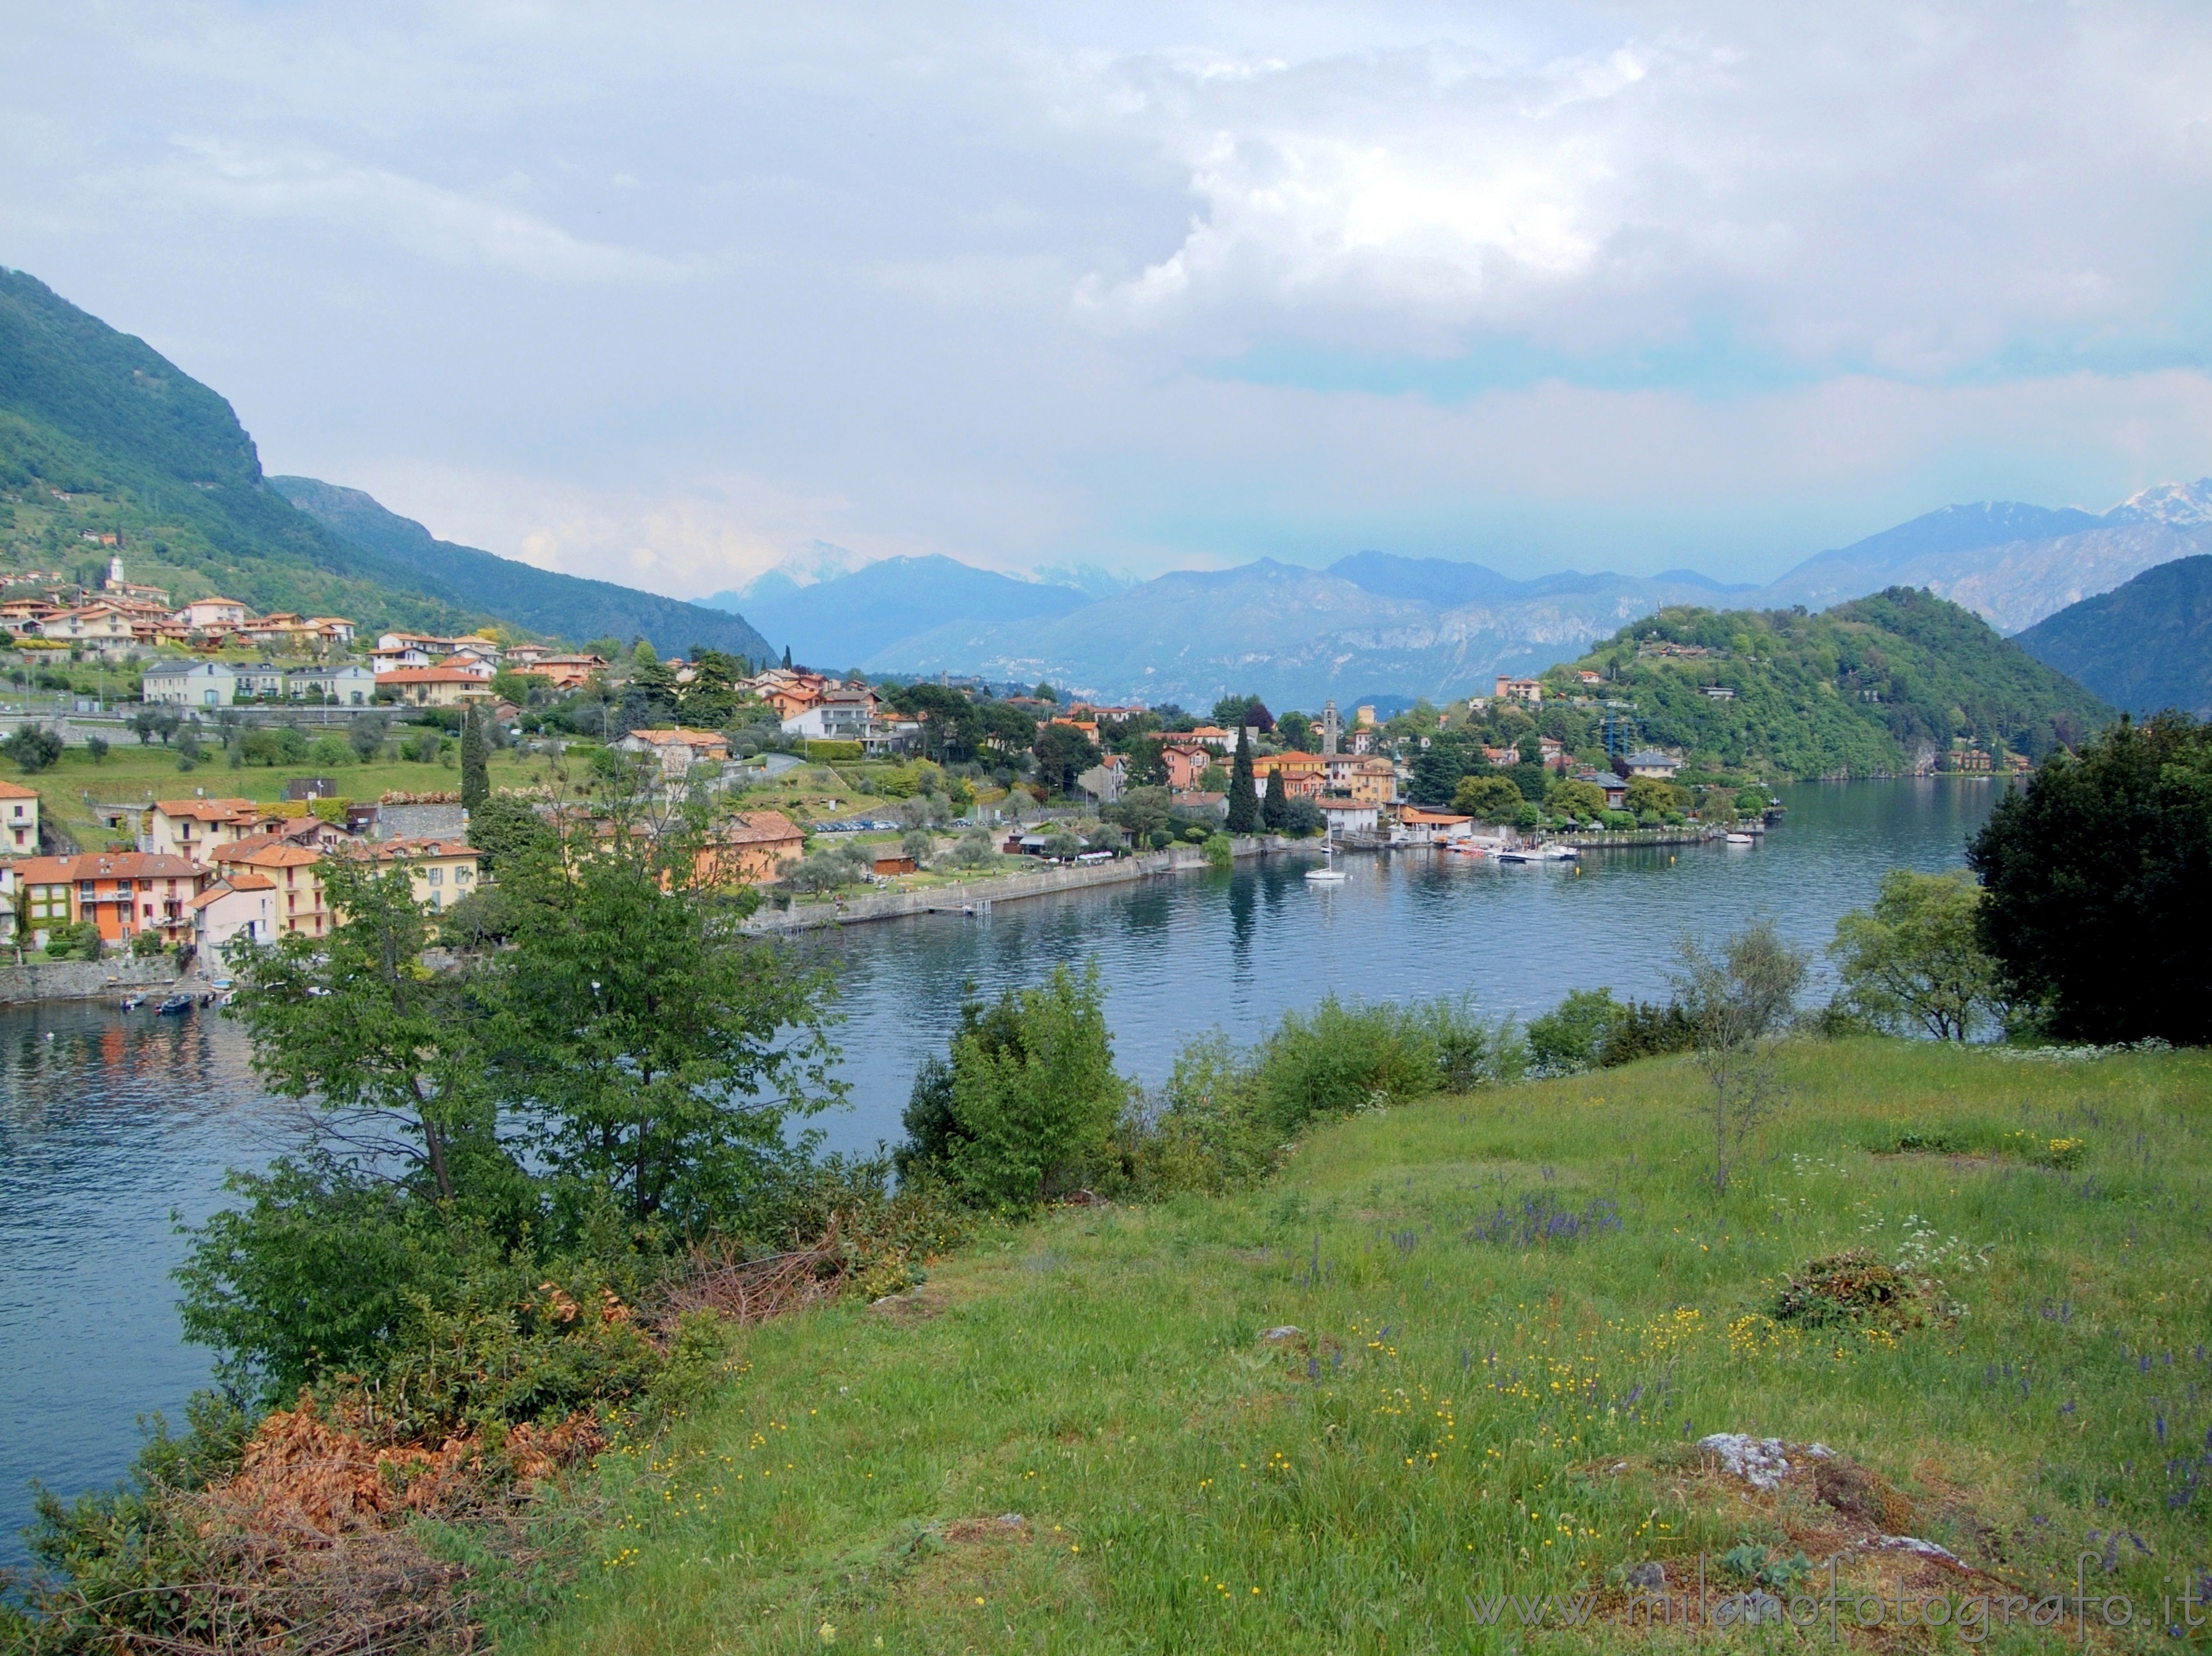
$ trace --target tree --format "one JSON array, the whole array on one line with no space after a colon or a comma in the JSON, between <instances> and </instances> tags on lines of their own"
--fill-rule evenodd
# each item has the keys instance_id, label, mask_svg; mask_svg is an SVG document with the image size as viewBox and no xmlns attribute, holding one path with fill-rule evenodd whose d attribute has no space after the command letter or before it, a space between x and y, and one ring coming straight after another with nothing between
<instances>
[{"instance_id":1,"label":"tree","mask_svg":"<svg viewBox=\"0 0 2212 1656\"><path fill-rule=\"evenodd\" d=\"M1310 752L1314 738L1311 721L1302 713L1293 710L1280 716L1276 722L1276 734L1284 745L1291 751Z\"/></svg>"},{"instance_id":2,"label":"tree","mask_svg":"<svg viewBox=\"0 0 2212 1656\"><path fill-rule=\"evenodd\" d=\"M1607 808L1606 798L1602 791L1593 784L1577 780L1562 780L1553 785L1545 798L1546 810L1555 817L1571 817L1593 822L1602 816Z\"/></svg>"},{"instance_id":3,"label":"tree","mask_svg":"<svg viewBox=\"0 0 2212 1656\"><path fill-rule=\"evenodd\" d=\"M1640 816L1648 812L1662 816L1682 809L1684 802L1678 797L1678 790L1659 778L1639 776L1629 779L1624 801L1625 808Z\"/></svg>"},{"instance_id":4,"label":"tree","mask_svg":"<svg viewBox=\"0 0 2212 1656\"><path fill-rule=\"evenodd\" d=\"M461 803L465 810L472 813L482 808L490 793L488 767L489 748L483 726L489 713L472 707L464 708L459 747L460 787Z\"/></svg>"},{"instance_id":5,"label":"tree","mask_svg":"<svg viewBox=\"0 0 2212 1656\"><path fill-rule=\"evenodd\" d=\"M900 844L902 853L919 868L927 868L934 850L934 840L931 834L924 828L917 827L908 831L902 835Z\"/></svg>"},{"instance_id":6,"label":"tree","mask_svg":"<svg viewBox=\"0 0 2212 1656\"><path fill-rule=\"evenodd\" d=\"M1032 745L1038 733L1038 721L1021 708L1003 701L994 701L985 704L979 709L982 742L1002 759L1012 759Z\"/></svg>"},{"instance_id":7,"label":"tree","mask_svg":"<svg viewBox=\"0 0 2212 1656\"><path fill-rule=\"evenodd\" d=\"M501 881L516 905L513 946L495 958L485 996L495 1012L495 1071L504 1107L527 1123L539 1164L582 1201L613 1200L634 1223L690 1238L738 1213L798 1155L787 1139L786 1121L824 1108L845 1090L829 1073L836 1055L827 1037L834 981L826 971L799 968L777 946L739 929L753 903L722 900L701 874L698 838L673 828L649 837L631 834L619 818L611 842L581 825L550 850L532 852Z\"/></svg>"},{"instance_id":8,"label":"tree","mask_svg":"<svg viewBox=\"0 0 2212 1656\"><path fill-rule=\"evenodd\" d=\"M0 743L0 754L9 758L27 775L50 769L62 756L64 743L57 733L40 725L25 725Z\"/></svg>"},{"instance_id":9,"label":"tree","mask_svg":"<svg viewBox=\"0 0 2212 1656\"><path fill-rule=\"evenodd\" d=\"M110 744L105 738L98 736L91 736L87 738L86 749L88 756L96 766L103 763L110 752Z\"/></svg>"},{"instance_id":10,"label":"tree","mask_svg":"<svg viewBox=\"0 0 2212 1656\"><path fill-rule=\"evenodd\" d=\"M462 1186L456 1146L465 1140L477 1156L496 1155L493 1102L483 1086L483 1057L458 984L423 969L420 956L428 940L427 921L413 900L410 877L400 865L380 872L365 862L333 858L319 866L325 894L340 921L323 937L289 933L271 947L233 949L240 986L228 1012L243 1022L252 1041L256 1074L278 1096L313 1100L345 1118L337 1131L355 1145L374 1132L379 1153L396 1153L421 1167L437 1200L452 1200Z\"/></svg>"},{"instance_id":11,"label":"tree","mask_svg":"<svg viewBox=\"0 0 2212 1656\"><path fill-rule=\"evenodd\" d=\"M1062 965L1039 987L1008 991L994 1006L966 1005L951 1046L949 1083L925 1067L909 1105L908 1124L917 1160L932 1163L969 1204L1017 1210L1079 1187L1105 1160L1111 1132L1126 1097L1126 1085L1115 1072L1099 972L1094 961L1079 976Z\"/></svg>"},{"instance_id":12,"label":"tree","mask_svg":"<svg viewBox=\"0 0 2212 1656\"><path fill-rule=\"evenodd\" d=\"M1984 890L1977 924L1983 947L1998 961L2011 998L2039 1014L2054 1036L2110 1043L2157 1037L2188 1046L2212 1043L2212 955L2203 945L2212 915L2212 728L2181 714L2166 713L2140 725L2124 718L2074 759L2057 754L2038 768L2026 789L2001 798L1966 855Z\"/></svg>"},{"instance_id":13,"label":"tree","mask_svg":"<svg viewBox=\"0 0 2212 1656\"><path fill-rule=\"evenodd\" d=\"M1715 1194L1723 1196L1748 1134L1778 1107L1780 1095L1772 1065L1772 1045L1788 1021L1807 972L1807 957L1779 941L1771 920L1762 919L1726 939L1717 955L1686 937L1680 946L1674 990L1693 1032L1692 1051L1706 1080L1706 1093L1694 1111L1712 1133Z\"/></svg>"},{"instance_id":14,"label":"tree","mask_svg":"<svg viewBox=\"0 0 2212 1656\"><path fill-rule=\"evenodd\" d=\"M918 682L898 689L889 699L891 706L920 719L924 755L941 764L972 757L983 739L984 722L981 712L969 697L945 686Z\"/></svg>"},{"instance_id":15,"label":"tree","mask_svg":"<svg viewBox=\"0 0 2212 1656\"><path fill-rule=\"evenodd\" d=\"M1521 792L1510 779L1499 773L1464 777L1458 785L1450 800L1452 811L1489 823L1513 822L1524 800Z\"/></svg>"},{"instance_id":16,"label":"tree","mask_svg":"<svg viewBox=\"0 0 2212 1656\"><path fill-rule=\"evenodd\" d=\"M1087 736L1071 724L1047 724L1037 730L1032 749L1040 780L1054 792L1065 793L1073 789L1076 777L1096 763L1098 753Z\"/></svg>"},{"instance_id":17,"label":"tree","mask_svg":"<svg viewBox=\"0 0 2212 1656\"><path fill-rule=\"evenodd\" d=\"M1899 868L1885 876L1872 910L1853 910L1840 919L1827 952L1839 962L1843 1004L1884 1029L1916 1028L1936 1040L1966 1041L1993 1008L1998 987L1998 963L1981 948L1976 927L1982 894L1969 874L1929 875Z\"/></svg>"},{"instance_id":18,"label":"tree","mask_svg":"<svg viewBox=\"0 0 2212 1656\"><path fill-rule=\"evenodd\" d=\"M514 864L528 851L549 849L558 835L526 800L510 794L493 794L471 812L468 831L469 844L480 853L484 874L497 876Z\"/></svg>"},{"instance_id":19,"label":"tree","mask_svg":"<svg viewBox=\"0 0 2212 1656\"><path fill-rule=\"evenodd\" d=\"M1226 828L1231 834L1247 834L1255 832L1261 825L1260 805L1255 786L1255 775L1248 730L1239 725L1230 785L1227 792Z\"/></svg>"},{"instance_id":20,"label":"tree","mask_svg":"<svg viewBox=\"0 0 2212 1656\"><path fill-rule=\"evenodd\" d=\"M381 752L388 733L389 721L386 715L367 712L356 714L349 720L346 738L361 761L365 764L372 761Z\"/></svg>"},{"instance_id":21,"label":"tree","mask_svg":"<svg viewBox=\"0 0 2212 1656\"><path fill-rule=\"evenodd\" d=\"M1270 833L1281 833L1285 828L1289 801L1280 767L1271 770L1267 790L1261 804L1261 821Z\"/></svg>"},{"instance_id":22,"label":"tree","mask_svg":"<svg viewBox=\"0 0 2212 1656\"><path fill-rule=\"evenodd\" d=\"M1044 702L1056 704L1058 701L1058 692L1049 682L1040 682L1035 688L1032 693L1033 699Z\"/></svg>"},{"instance_id":23,"label":"tree","mask_svg":"<svg viewBox=\"0 0 2212 1656\"><path fill-rule=\"evenodd\" d=\"M1128 831L1133 843L1141 848L1155 831L1168 827L1172 816L1171 799L1168 789L1157 786L1133 786L1120 800L1102 810L1102 816Z\"/></svg>"}]
</instances>

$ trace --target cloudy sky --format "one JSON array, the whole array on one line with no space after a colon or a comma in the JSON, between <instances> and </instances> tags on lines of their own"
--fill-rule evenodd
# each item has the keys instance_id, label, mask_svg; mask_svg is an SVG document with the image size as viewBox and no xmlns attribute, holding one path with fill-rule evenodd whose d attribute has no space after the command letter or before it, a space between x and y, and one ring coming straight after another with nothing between
<instances>
[{"instance_id":1,"label":"cloudy sky","mask_svg":"<svg viewBox=\"0 0 2212 1656\"><path fill-rule=\"evenodd\" d=\"M1361 548L1480 559L1509 570L1690 566L1747 579L1948 501L2002 497L2102 507L2149 482L2212 472L2212 9L2191 3L1708 3L1004 5L482 3L0 3L14 70L0 114L0 262L27 270L230 397L270 468L362 487L450 538L684 597L731 586L820 541L871 555L935 551L1010 570L1088 564L1139 573L1273 556L1320 562Z\"/></svg>"}]
</instances>

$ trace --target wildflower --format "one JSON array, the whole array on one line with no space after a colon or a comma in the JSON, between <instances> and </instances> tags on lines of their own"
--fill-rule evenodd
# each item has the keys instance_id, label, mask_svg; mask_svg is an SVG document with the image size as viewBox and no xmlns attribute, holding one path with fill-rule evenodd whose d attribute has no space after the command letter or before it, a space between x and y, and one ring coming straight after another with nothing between
<instances>
[{"instance_id":1,"label":"wildflower","mask_svg":"<svg viewBox=\"0 0 2212 1656\"><path fill-rule=\"evenodd\" d=\"M825 1622L818 1628L818 1636L823 1644L834 1643L836 1637L836 1629L833 1625Z\"/></svg>"}]
</instances>

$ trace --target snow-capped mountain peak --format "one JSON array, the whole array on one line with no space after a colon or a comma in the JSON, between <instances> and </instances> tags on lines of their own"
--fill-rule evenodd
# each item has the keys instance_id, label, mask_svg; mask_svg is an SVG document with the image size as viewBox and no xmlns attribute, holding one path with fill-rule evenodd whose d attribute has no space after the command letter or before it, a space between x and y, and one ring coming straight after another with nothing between
<instances>
[{"instance_id":1,"label":"snow-capped mountain peak","mask_svg":"<svg viewBox=\"0 0 2212 1656\"><path fill-rule=\"evenodd\" d=\"M2107 515L2109 519L2124 522L2157 522L2179 528L2212 524L2212 476L2190 483L2161 483L2138 492Z\"/></svg>"}]
</instances>

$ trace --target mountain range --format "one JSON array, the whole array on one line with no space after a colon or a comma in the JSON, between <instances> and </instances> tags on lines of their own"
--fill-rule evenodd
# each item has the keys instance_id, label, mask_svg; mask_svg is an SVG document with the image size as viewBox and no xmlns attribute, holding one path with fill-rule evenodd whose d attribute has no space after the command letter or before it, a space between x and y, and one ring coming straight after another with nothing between
<instances>
[{"instance_id":1,"label":"mountain range","mask_svg":"<svg viewBox=\"0 0 2212 1656\"><path fill-rule=\"evenodd\" d=\"M257 447L226 400L148 346L73 306L27 273L0 268L0 583L14 570L38 567L96 584L112 544L134 581L167 588L176 600L223 594L267 611L345 615L370 630L393 626L452 632L497 621L574 640L643 634L667 653L702 643L759 659L769 653L766 640L738 615L550 572L434 539L419 525L386 512L366 494L302 478L264 479Z\"/></svg>"},{"instance_id":2,"label":"mountain range","mask_svg":"<svg viewBox=\"0 0 2212 1656\"><path fill-rule=\"evenodd\" d=\"M1319 570L1265 559L1224 571L1174 573L1092 601L1066 587L988 573L939 556L829 569L807 585L775 572L738 595L769 638L811 664L896 674L980 674L998 681L1046 680L1086 694L1204 706L1230 691L1258 693L1279 706L1425 695L1440 702L1489 688L1497 673L1532 673L1667 605L1727 604L1732 607L1821 609L1895 586L1928 588L2009 634L2161 564L2212 550L2212 480L2148 489L2106 513L2006 502L1952 506L1802 562L1768 585L1722 584L1689 569L1645 577L1567 572L1522 580L1470 561L1360 551Z\"/></svg>"}]
</instances>

